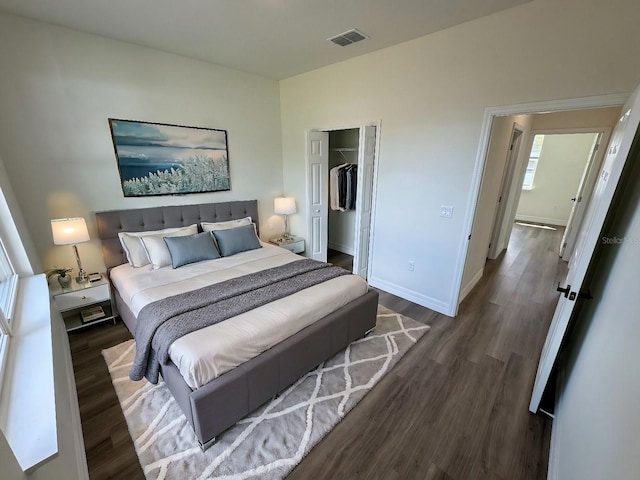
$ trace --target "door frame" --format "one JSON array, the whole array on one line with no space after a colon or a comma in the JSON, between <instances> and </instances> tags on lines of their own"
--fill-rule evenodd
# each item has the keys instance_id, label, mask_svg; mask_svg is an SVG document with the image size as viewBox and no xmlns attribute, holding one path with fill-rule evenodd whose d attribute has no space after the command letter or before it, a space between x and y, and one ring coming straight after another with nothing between
<instances>
[{"instance_id":1,"label":"door frame","mask_svg":"<svg viewBox=\"0 0 640 480\"><path fill-rule=\"evenodd\" d=\"M577 233L581 225L596 184L598 173L606 156L606 149L611 139L612 129L608 128L603 132L598 132L599 137L596 151L591 151L591 156L585 166L579 187L576 193L576 198L570 214L560 248L561 258L566 261L569 261L573 253L577 238Z\"/></svg>"},{"instance_id":2,"label":"door frame","mask_svg":"<svg viewBox=\"0 0 640 480\"><path fill-rule=\"evenodd\" d=\"M461 236L459 247L459 254L455 269L455 279L450 295L451 316L456 316L460 303L464 268L469 251L469 242L479 200L482 177L486 162L492 125L495 117L538 113L543 112L553 112L584 109L623 106L630 97L632 92L627 93L602 95L569 99L517 104L508 106L490 107L485 108L476 158L473 172L469 198L467 203L466 216L464 222L465 234Z\"/></svg>"},{"instance_id":3,"label":"door frame","mask_svg":"<svg viewBox=\"0 0 640 480\"><path fill-rule=\"evenodd\" d=\"M368 246L367 273L367 278L371 277L371 272L375 234L375 221L376 215L379 161L381 130L381 119L376 121L364 122L356 124L349 124L345 125L315 128L311 128L305 132L305 140L310 132L316 131L323 132L328 132L341 130L358 129L360 136L364 127L371 126L376 128L375 149L373 163L373 182L371 196L371 208L370 231ZM307 216L306 225L306 235L309 236L312 230L311 219ZM305 182L305 194L308 195L310 186L309 181L309 175L307 171ZM359 249L359 244L354 244L354 259L355 257L355 249ZM357 195L361 195L361 189L358 189ZM356 269L355 263L352 269ZM362 152L358 152L359 157Z\"/></svg>"}]
</instances>

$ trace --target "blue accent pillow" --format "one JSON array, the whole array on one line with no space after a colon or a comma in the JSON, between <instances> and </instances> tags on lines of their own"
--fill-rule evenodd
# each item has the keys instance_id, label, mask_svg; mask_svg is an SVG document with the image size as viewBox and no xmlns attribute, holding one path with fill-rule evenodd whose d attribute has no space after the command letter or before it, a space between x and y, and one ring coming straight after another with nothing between
<instances>
[{"instance_id":1,"label":"blue accent pillow","mask_svg":"<svg viewBox=\"0 0 640 480\"><path fill-rule=\"evenodd\" d=\"M223 257L230 256L245 251L261 248L262 246L256 234L255 226L253 224L224 230L216 230L212 232L217 242L220 253Z\"/></svg>"},{"instance_id":2,"label":"blue accent pillow","mask_svg":"<svg viewBox=\"0 0 640 480\"><path fill-rule=\"evenodd\" d=\"M221 258L210 232L204 232L192 235L179 237L164 237L164 240L169 250L171 258L172 266L174 269L187 264L194 263L206 260Z\"/></svg>"}]
</instances>

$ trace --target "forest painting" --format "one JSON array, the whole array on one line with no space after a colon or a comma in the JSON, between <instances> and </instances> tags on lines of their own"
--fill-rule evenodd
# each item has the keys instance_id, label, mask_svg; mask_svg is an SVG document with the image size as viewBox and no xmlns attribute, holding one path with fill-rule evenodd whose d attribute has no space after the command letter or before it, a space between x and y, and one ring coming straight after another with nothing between
<instances>
[{"instance_id":1,"label":"forest painting","mask_svg":"<svg viewBox=\"0 0 640 480\"><path fill-rule=\"evenodd\" d=\"M184 194L230 190L230 183L227 142L227 132L222 130L115 119L109 119L110 126L124 197Z\"/></svg>"}]
</instances>

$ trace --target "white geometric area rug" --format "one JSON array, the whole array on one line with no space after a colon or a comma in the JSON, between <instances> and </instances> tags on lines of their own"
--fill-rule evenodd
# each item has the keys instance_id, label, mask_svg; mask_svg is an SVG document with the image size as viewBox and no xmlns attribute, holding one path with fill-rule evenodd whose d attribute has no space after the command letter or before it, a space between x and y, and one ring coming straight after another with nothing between
<instances>
[{"instance_id":1,"label":"white geometric area rug","mask_svg":"<svg viewBox=\"0 0 640 480\"><path fill-rule=\"evenodd\" d=\"M152 385L145 380L137 382L129 381L128 375L134 352L133 339L103 351L104 356L146 479L169 480L196 479L280 479L285 477L303 458L366 394L428 330L428 326L379 306L375 330L368 336L352 343L346 349L307 374L278 396L265 404L219 436L217 442L205 452L201 451L196 438L184 415L163 383Z\"/></svg>"}]
</instances>

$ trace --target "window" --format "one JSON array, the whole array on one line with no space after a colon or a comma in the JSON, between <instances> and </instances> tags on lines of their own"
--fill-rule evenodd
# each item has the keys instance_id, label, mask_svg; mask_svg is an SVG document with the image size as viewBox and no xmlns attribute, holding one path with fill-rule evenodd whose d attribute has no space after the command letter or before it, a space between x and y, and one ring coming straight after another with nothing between
<instances>
[{"instance_id":1,"label":"window","mask_svg":"<svg viewBox=\"0 0 640 480\"><path fill-rule=\"evenodd\" d=\"M17 287L18 277L9 258L1 238L0 239L0 382L1 380L8 348L7 347L11 331L11 320L13 317Z\"/></svg>"},{"instance_id":2,"label":"window","mask_svg":"<svg viewBox=\"0 0 640 480\"><path fill-rule=\"evenodd\" d=\"M544 140L544 135L539 134L534 136L532 148L529 157L524 179L523 186L522 185L523 190L529 190L533 189L534 178L538 164L542 149Z\"/></svg>"}]
</instances>

